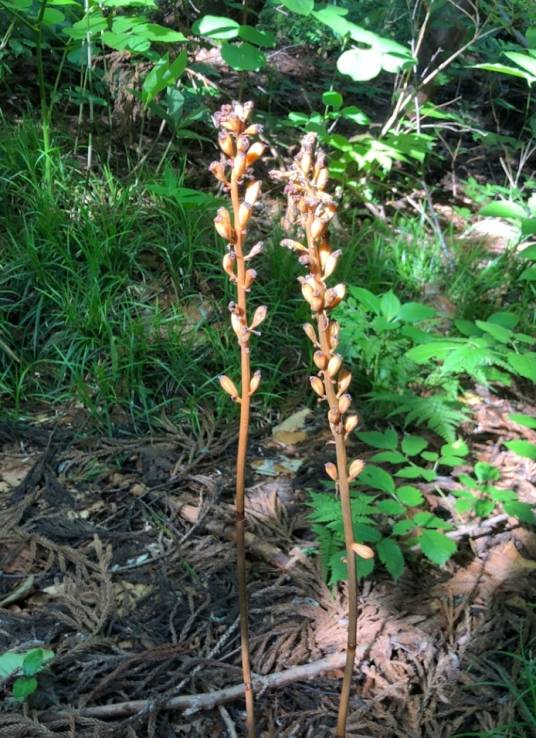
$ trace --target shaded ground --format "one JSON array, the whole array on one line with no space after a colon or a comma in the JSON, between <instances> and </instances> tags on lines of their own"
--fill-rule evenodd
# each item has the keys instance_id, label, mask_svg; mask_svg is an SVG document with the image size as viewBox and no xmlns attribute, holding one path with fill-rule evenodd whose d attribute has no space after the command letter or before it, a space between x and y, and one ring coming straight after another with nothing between
<instances>
[{"instance_id":1,"label":"shaded ground","mask_svg":"<svg viewBox=\"0 0 536 738\"><path fill-rule=\"evenodd\" d=\"M232 472L234 447L203 431L196 440L173 437L95 443L78 439L68 426L49 431L2 426L0 468L0 651L45 645L57 652L27 709L4 700L1 707L0 736L7 738L77 736L240 736L244 706L238 700L212 710L188 714L166 711L161 705L171 696L211 691L240 682L232 520ZM379 572L362 586L358 660L349 735L356 737L448 738L461 731L489 729L513 720L513 706L503 687L478 685L496 680L493 664L505 661L496 651L515 651L533 628L530 604L536 593L536 536L509 520L500 521L498 527L473 531L473 538L460 541L458 556L440 572L417 558L397 585ZM249 577L254 671L262 675L312 661L345 648L345 604L343 594L330 591L323 583L312 550L313 543L306 518L305 491L322 478L322 462L329 452L321 419L312 418L306 440L291 446L292 438L253 438L250 454L258 471L275 464L276 477L251 473L249 489ZM341 673L333 672L258 696L259 735L304 738L332 735ZM481 396L474 408L477 422L471 439L479 458L493 462L525 500L534 501L536 464L500 452L500 440L511 409L527 412L527 405ZM148 708L133 717L101 720L84 716L83 707L150 698Z\"/></svg>"}]
</instances>

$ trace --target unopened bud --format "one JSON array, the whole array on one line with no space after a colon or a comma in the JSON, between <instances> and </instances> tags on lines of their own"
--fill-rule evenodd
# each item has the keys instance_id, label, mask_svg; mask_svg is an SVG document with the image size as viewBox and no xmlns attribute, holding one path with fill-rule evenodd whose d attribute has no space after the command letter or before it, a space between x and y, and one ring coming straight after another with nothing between
<instances>
[{"instance_id":1,"label":"unopened bud","mask_svg":"<svg viewBox=\"0 0 536 738\"><path fill-rule=\"evenodd\" d=\"M252 210L252 205L246 202L240 204L238 212L238 226L241 230L245 228L250 218Z\"/></svg>"},{"instance_id":2,"label":"unopened bud","mask_svg":"<svg viewBox=\"0 0 536 738\"><path fill-rule=\"evenodd\" d=\"M234 331L240 340L248 330L242 317L233 312L231 315L231 324Z\"/></svg>"},{"instance_id":3,"label":"unopened bud","mask_svg":"<svg viewBox=\"0 0 536 738\"><path fill-rule=\"evenodd\" d=\"M310 304L311 311L314 313L318 313L322 311L324 307L324 301L322 297L314 297Z\"/></svg>"},{"instance_id":4,"label":"unopened bud","mask_svg":"<svg viewBox=\"0 0 536 738\"><path fill-rule=\"evenodd\" d=\"M324 395L324 386L322 381L319 377L315 376L311 376L309 379L311 386L313 390L318 396L323 397Z\"/></svg>"},{"instance_id":5,"label":"unopened bud","mask_svg":"<svg viewBox=\"0 0 536 738\"><path fill-rule=\"evenodd\" d=\"M244 288L247 292L249 290L255 280L257 275L256 271L252 269L247 269L245 275L244 284Z\"/></svg>"},{"instance_id":6,"label":"unopened bud","mask_svg":"<svg viewBox=\"0 0 536 738\"><path fill-rule=\"evenodd\" d=\"M338 409L331 409L328 413L328 420L330 424L334 426L338 426L340 422L341 418Z\"/></svg>"},{"instance_id":7,"label":"unopened bud","mask_svg":"<svg viewBox=\"0 0 536 738\"><path fill-rule=\"evenodd\" d=\"M244 135L249 136L257 136L261 134L262 132L262 126L259 124L252 124L244 131Z\"/></svg>"},{"instance_id":8,"label":"unopened bud","mask_svg":"<svg viewBox=\"0 0 536 738\"><path fill-rule=\"evenodd\" d=\"M339 335L340 330L339 325L336 321L330 321L329 331L330 349L335 350L338 345Z\"/></svg>"},{"instance_id":9,"label":"unopened bud","mask_svg":"<svg viewBox=\"0 0 536 738\"><path fill-rule=\"evenodd\" d=\"M320 191L324 190L328 182L329 177L329 173L327 167L322 167L317 175L315 184Z\"/></svg>"},{"instance_id":10,"label":"unopened bud","mask_svg":"<svg viewBox=\"0 0 536 738\"><path fill-rule=\"evenodd\" d=\"M260 193L261 185L260 181L255 181L247 187L244 200L248 205L253 206L256 202L258 198Z\"/></svg>"},{"instance_id":11,"label":"unopened bud","mask_svg":"<svg viewBox=\"0 0 536 738\"><path fill-rule=\"evenodd\" d=\"M289 239L284 239L280 242L282 246L294 251L303 252L307 252L307 248L303 245L295 240Z\"/></svg>"},{"instance_id":12,"label":"unopened bud","mask_svg":"<svg viewBox=\"0 0 536 738\"><path fill-rule=\"evenodd\" d=\"M245 261L248 261L252 259L261 253L263 249L263 242L259 242L254 245L250 251L244 258Z\"/></svg>"},{"instance_id":13,"label":"unopened bud","mask_svg":"<svg viewBox=\"0 0 536 738\"><path fill-rule=\"evenodd\" d=\"M318 238L323 234L326 228L327 224L325 221L320 218L315 218L311 225L311 234L312 238L316 240Z\"/></svg>"},{"instance_id":14,"label":"unopened bud","mask_svg":"<svg viewBox=\"0 0 536 738\"><path fill-rule=\"evenodd\" d=\"M246 135L242 135L237 138L236 146L237 144L237 151L239 152L246 153L249 148L250 143L249 139Z\"/></svg>"},{"instance_id":15,"label":"unopened bud","mask_svg":"<svg viewBox=\"0 0 536 738\"><path fill-rule=\"evenodd\" d=\"M358 415L354 414L347 417L345 421L344 429L346 434L350 434L357 426L359 421Z\"/></svg>"},{"instance_id":16,"label":"unopened bud","mask_svg":"<svg viewBox=\"0 0 536 738\"><path fill-rule=\"evenodd\" d=\"M338 408L341 415L347 412L351 405L352 399L350 393L345 393L339 398Z\"/></svg>"},{"instance_id":17,"label":"unopened bud","mask_svg":"<svg viewBox=\"0 0 536 738\"><path fill-rule=\"evenodd\" d=\"M231 158L235 155L234 146L232 137L228 131L221 130L218 135L218 142L221 149L225 155Z\"/></svg>"},{"instance_id":18,"label":"unopened bud","mask_svg":"<svg viewBox=\"0 0 536 738\"><path fill-rule=\"evenodd\" d=\"M313 355L313 360L317 368L321 370L324 370L328 364L328 357L320 350L316 350Z\"/></svg>"},{"instance_id":19,"label":"unopened bud","mask_svg":"<svg viewBox=\"0 0 536 738\"><path fill-rule=\"evenodd\" d=\"M261 381L261 370L256 370L252 378L250 383L249 394L252 395L255 393L259 386Z\"/></svg>"},{"instance_id":20,"label":"unopened bud","mask_svg":"<svg viewBox=\"0 0 536 738\"><path fill-rule=\"evenodd\" d=\"M338 396L342 395L347 390L351 383L352 377L351 373L347 369L343 368L340 372L338 378L337 392Z\"/></svg>"},{"instance_id":21,"label":"unopened bud","mask_svg":"<svg viewBox=\"0 0 536 738\"><path fill-rule=\"evenodd\" d=\"M350 481L356 478L360 475L364 468L364 462L359 459L355 459L350 465L348 475Z\"/></svg>"},{"instance_id":22,"label":"unopened bud","mask_svg":"<svg viewBox=\"0 0 536 738\"><path fill-rule=\"evenodd\" d=\"M337 468L335 464L331 462L329 462L325 464L325 470L328 475L333 481L337 481L338 477L338 472Z\"/></svg>"},{"instance_id":23,"label":"unopened bud","mask_svg":"<svg viewBox=\"0 0 536 738\"><path fill-rule=\"evenodd\" d=\"M247 163L246 162L246 156L243 152L239 152L235 157L234 160L232 172L232 179L239 180L243 176L246 170Z\"/></svg>"},{"instance_id":24,"label":"unopened bud","mask_svg":"<svg viewBox=\"0 0 536 738\"><path fill-rule=\"evenodd\" d=\"M354 542L351 546L352 550L355 554L361 558L368 560L374 558L374 551L368 546Z\"/></svg>"},{"instance_id":25,"label":"unopened bud","mask_svg":"<svg viewBox=\"0 0 536 738\"><path fill-rule=\"evenodd\" d=\"M226 182L225 168L224 164L220 161L214 161L209 165L209 170L215 178L221 182Z\"/></svg>"},{"instance_id":26,"label":"unopened bud","mask_svg":"<svg viewBox=\"0 0 536 738\"><path fill-rule=\"evenodd\" d=\"M236 386L228 376L224 375L220 375L218 378L222 389L234 399L238 397L238 390Z\"/></svg>"},{"instance_id":27,"label":"unopened bud","mask_svg":"<svg viewBox=\"0 0 536 738\"><path fill-rule=\"evenodd\" d=\"M251 145L247 153L246 158L246 163L248 167L255 163L263 154L265 148L263 144L257 141Z\"/></svg>"},{"instance_id":28,"label":"unopened bud","mask_svg":"<svg viewBox=\"0 0 536 738\"><path fill-rule=\"evenodd\" d=\"M300 162L300 167L304 175L307 176L311 168L312 164L312 156L310 151L305 151L302 156Z\"/></svg>"},{"instance_id":29,"label":"unopened bud","mask_svg":"<svg viewBox=\"0 0 536 738\"><path fill-rule=\"evenodd\" d=\"M327 308L332 309L336 307L341 301L344 298L346 290L345 286L343 284L339 284L334 287L328 290L327 289L325 300Z\"/></svg>"},{"instance_id":30,"label":"unopened bud","mask_svg":"<svg viewBox=\"0 0 536 738\"><path fill-rule=\"evenodd\" d=\"M233 282L236 281L236 277L234 269L235 263L235 255L232 251L226 253L223 258L223 268Z\"/></svg>"},{"instance_id":31,"label":"unopened bud","mask_svg":"<svg viewBox=\"0 0 536 738\"><path fill-rule=\"evenodd\" d=\"M312 324L306 322L303 326L303 330L311 342L316 346L318 345L318 341L317 337L316 332Z\"/></svg>"},{"instance_id":32,"label":"unopened bud","mask_svg":"<svg viewBox=\"0 0 536 738\"><path fill-rule=\"evenodd\" d=\"M328 255L323 266L323 274L324 278L329 278L333 273L335 271L340 253L340 251L336 251Z\"/></svg>"},{"instance_id":33,"label":"unopened bud","mask_svg":"<svg viewBox=\"0 0 536 738\"><path fill-rule=\"evenodd\" d=\"M334 354L330 359L328 364L327 371L329 377L333 379L339 371L342 365L343 360L341 354Z\"/></svg>"},{"instance_id":34,"label":"unopened bud","mask_svg":"<svg viewBox=\"0 0 536 738\"><path fill-rule=\"evenodd\" d=\"M262 324L266 317L267 313L267 307L264 305L260 305L255 311L251 325L249 330L252 330Z\"/></svg>"},{"instance_id":35,"label":"unopened bud","mask_svg":"<svg viewBox=\"0 0 536 738\"><path fill-rule=\"evenodd\" d=\"M231 223L229 212L224 207L218 209L216 217L214 219L215 228L218 234L227 241L232 241L233 237L233 229Z\"/></svg>"}]
</instances>

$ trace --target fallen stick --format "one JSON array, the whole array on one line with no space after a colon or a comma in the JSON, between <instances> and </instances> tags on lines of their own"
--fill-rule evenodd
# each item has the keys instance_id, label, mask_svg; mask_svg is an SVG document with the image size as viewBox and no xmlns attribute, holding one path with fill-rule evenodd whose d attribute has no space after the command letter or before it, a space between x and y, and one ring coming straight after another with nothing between
<instances>
[{"instance_id":1,"label":"fallen stick","mask_svg":"<svg viewBox=\"0 0 536 738\"><path fill-rule=\"evenodd\" d=\"M257 675L253 677L253 685L257 695L269 689L278 688L294 682L310 679L321 673L342 668L345 664L346 657L344 652L334 654L316 661L264 676ZM162 710L173 711L184 711L187 716L202 710L211 709L219 705L236 700L243 699L244 688L242 683L215 691L203 693L173 697L159 706ZM54 720L66 717L72 717L75 712L81 717L101 719L126 717L150 709L157 704L157 700L135 700L83 708L77 711L65 711L47 713L41 717Z\"/></svg>"}]
</instances>

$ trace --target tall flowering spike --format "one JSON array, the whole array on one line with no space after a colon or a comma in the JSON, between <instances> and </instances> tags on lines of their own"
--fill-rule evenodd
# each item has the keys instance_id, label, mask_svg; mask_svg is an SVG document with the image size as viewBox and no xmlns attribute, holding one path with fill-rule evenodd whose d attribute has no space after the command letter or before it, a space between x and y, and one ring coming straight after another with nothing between
<instances>
[{"instance_id":1,"label":"tall flowering spike","mask_svg":"<svg viewBox=\"0 0 536 738\"><path fill-rule=\"evenodd\" d=\"M348 467L346 440L359 421L356 414L347 414L351 407L351 396L347 391L351 381L351 373L342 366L343 358L337 352L339 340L339 324L329 316L331 312L344 298L346 289L342 283L331 286L326 283L335 271L340 252L332 250L329 239L329 225L337 211L336 203L328 191L328 171L324 153L317 148L316 134L310 133L304 137L300 150L288 171L272 173L275 179L287 181L285 189L288 199L286 223L292 222L304 233L306 243L300 243L304 239L294 236L283 240L282 245L296 252L300 263L309 273L299 278L302 294L309 306L316 325L306 324L304 330L316 349L313 358L320 375L308 378L313 391L327 403L327 419L334 438L336 453L336 464L329 462L326 466L326 472L335 483L340 494L344 530L348 579L348 619L347 652L335 738L344 738L356 647L357 613L357 586L356 555L369 559L373 553L370 548L354 540L349 484L363 470L363 462L356 460Z\"/></svg>"},{"instance_id":2,"label":"tall flowering spike","mask_svg":"<svg viewBox=\"0 0 536 738\"><path fill-rule=\"evenodd\" d=\"M215 231L228 243L228 250L223 257L222 266L236 290L236 301L229 304L231 325L236 335L241 355L241 397L233 380L223 374L219 379L222 388L241 407L236 470L236 492L235 496L237 565L242 667L246 708L246 738L255 738L256 734L249 642L248 610L245 553L245 473L251 397L258 389L261 379L260 371L251 374L250 357L250 338L258 332L254 330L266 319L267 306L259 306L250 321L248 317L247 296L256 279L256 271L248 267L248 262L261 252L263 244L257 243L246 252L247 230L262 188L259 181L245 182L249 169L264 153L264 145L257 139L262 127L250 122L253 104L235 102L222 106L212 119L218 130L218 143L222 153L221 161L212 163L209 168L214 177L230 195L231 209L220 207L214 220Z\"/></svg>"}]
</instances>

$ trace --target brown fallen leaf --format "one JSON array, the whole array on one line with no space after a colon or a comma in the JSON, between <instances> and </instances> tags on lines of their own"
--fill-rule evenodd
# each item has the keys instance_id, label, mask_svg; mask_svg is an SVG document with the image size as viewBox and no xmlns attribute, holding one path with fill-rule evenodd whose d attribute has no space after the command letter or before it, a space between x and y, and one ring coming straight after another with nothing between
<instances>
[{"instance_id":1,"label":"brown fallen leaf","mask_svg":"<svg viewBox=\"0 0 536 738\"><path fill-rule=\"evenodd\" d=\"M272 436L275 441L283 445L294 445L303 441L307 438L309 432L305 429L306 419L312 412L309 408L305 408L294 413L278 425L272 429Z\"/></svg>"}]
</instances>

